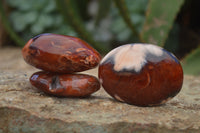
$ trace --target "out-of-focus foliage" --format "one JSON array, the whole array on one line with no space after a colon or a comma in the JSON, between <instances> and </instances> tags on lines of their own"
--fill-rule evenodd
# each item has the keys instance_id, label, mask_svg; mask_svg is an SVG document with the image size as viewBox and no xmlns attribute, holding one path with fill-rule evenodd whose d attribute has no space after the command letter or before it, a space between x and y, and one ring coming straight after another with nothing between
<instances>
[{"instance_id":1,"label":"out-of-focus foliage","mask_svg":"<svg viewBox=\"0 0 200 133\"><path fill-rule=\"evenodd\" d=\"M94 0L90 1L86 0L82 0L81 4L88 6L88 10L84 11L89 15L90 19L81 20L79 16L81 11L77 6L81 2L77 0L15 0L7 0L7 3L13 8L13 12L11 12L9 18L11 23L13 27L16 32L20 33L23 39L27 40L31 37L44 32L51 32L55 33L71 35L75 35L75 32L79 34L82 38L91 43L95 45L95 43L92 38L98 42L105 44L109 47L112 42L141 42L139 36L143 28L142 36L147 43L152 41L148 39L145 39L146 37L151 38L152 35L156 35L155 36L154 40L159 39L161 40L166 37L172 22L176 15L179 8L180 8L181 2L173 3L174 11L169 10L171 15L165 15L169 12L162 8L158 8L160 4L164 3L163 7L167 8L169 7L165 5L171 5L173 0L160 2L159 0L154 0L150 1L146 0ZM161 30L155 23L154 26L150 25L151 20L163 21L162 20L164 17L167 22L169 18L171 22L167 25L169 25L166 30L161 32L166 35L163 37L155 38L159 36L158 31ZM149 4L149 11L151 15L147 15L146 22L145 17L146 9ZM58 5L66 14L61 14L56 10ZM145 31L149 25L148 29L153 27L157 32L151 30L149 31ZM63 20L63 16L68 19L66 24ZM86 30L82 25L86 26ZM90 33L86 33L87 29ZM177 1L184 1L182 0L174 0ZM143 26L144 21L146 26ZM56 4L56 2L62 4ZM162 24L165 26L167 24ZM134 31L135 33L131 32Z\"/></svg>"},{"instance_id":2,"label":"out-of-focus foliage","mask_svg":"<svg viewBox=\"0 0 200 133\"><path fill-rule=\"evenodd\" d=\"M12 26L16 32L20 33L22 38L27 41L27 40L36 35L45 32L51 32L55 33L72 35L76 35L70 27L64 23L63 18L57 11L56 9L56 5L54 0L7 0L7 2L13 9L13 10L10 14L9 18L12 25Z\"/></svg>"},{"instance_id":3,"label":"out-of-focus foliage","mask_svg":"<svg viewBox=\"0 0 200 133\"><path fill-rule=\"evenodd\" d=\"M7 18L6 13L4 9L4 4L1 0L0 2L0 15L1 19L0 17L1 21L2 25L3 23L4 28L10 36L12 40L14 40L16 44L20 45L18 46L23 46L25 42L24 43L24 39L23 41L20 36L16 33L10 25L10 24ZM0 30L2 30L1 28Z\"/></svg>"},{"instance_id":4,"label":"out-of-focus foliage","mask_svg":"<svg viewBox=\"0 0 200 133\"><path fill-rule=\"evenodd\" d=\"M88 30L92 33L93 38L97 41L102 43L103 44L108 46L109 48L110 42L112 40L113 34L111 30L110 31L110 27L112 24L112 19L110 14L112 13L111 8L113 8L113 5L112 0L92 0L88 5L88 14L90 17L90 19L86 21L86 26Z\"/></svg>"},{"instance_id":5,"label":"out-of-focus foliage","mask_svg":"<svg viewBox=\"0 0 200 133\"><path fill-rule=\"evenodd\" d=\"M176 23L173 24L175 25L173 25L171 30L168 35L168 38L165 39L167 39L165 43L164 48L172 52L173 53L175 53L179 48L179 42L180 44L179 39L180 26Z\"/></svg>"},{"instance_id":6,"label":"out-of-focus foliage","mask_svg":"<svg viewBox=\"0 0 200 133\"><path fill-rule=\"evenodd\" d=\"M182 65L185 73L196 75L200 75L200 47L198 47L198 48L191 52L191 54L190 54L183 60Z\"/></svg>"},{"instance_id":7,"label":"out-of-focus foliage","mask_svg":"<svg viewBox=\"0 0 200 133\"><path fill-rule=\"evenodd\" d=\"M151 0L149 3L147 12L146 13L146 20L144 24L143 29L141 33L143 41L146 42L152 43L160 46L164 46L165 41L168 36L169 31L173 24L174 20L182 5L184 1L185 0L169 0L165 1L159 0Z\"/></svg>"},{"instance_id":8,"label":"out-of-focus foliage","mask_svg":"<svg viewBox=\"0 0 200 133\"><path fill-rule=\"evenodd\" d=\"M136 32L140 33L145 19L145 12L147 7L148 1L149 0L125 0L123 3L126 5L121 5L123 9L124 8L128 10L128 11L126 16L130 15L129 17L130 17L132 25L134 25L135 29ZM126 23L120 15L117 9L116 8L112 8L112 10L111 15L113 19L112 23L111 30L116 37L117 37L116 39L120 41L125 42L128 40L135 41L139 41L136 35L132 34L131 29ZM113 0L117 2L118 4L119 0ZM123 14L120 14L123 15L124 13L124 16L126 12L123 12ZM119 4L121 4L120 2Z\"/></svg>"},{"instance_id":9,"label":"out-of-focus foliage","mask_svg":"<svg viewBox=\"0 0 200 133\"><path fill-rule=\"evenodd\" d=\"M93 45L95 48L101 52L106 52L108 51L108 47L104 45L100 44L93 39L92 35L85 27L83 23L83 21L80 15L79 14L77 1L73 0L66 0L64 1L56 0L57 6L59 10L60 10L63 15L63 16L68 24L78 33L80 37L86 40L87 40L88 43Z\"/></svg>"},{"instance_id":10,"label":"out-of-focus foliage","mask_svg":"<svg viewBox=\"0 0 200 133\"><path fill-rule=\"evenodd\" d=\"M0 6L0 11L3 23L5 28L17 45L24 45L21 40L27 41L32 37L38 34L50 32L51 33L70 35L79 37L86 41L102 53L105 53L113 48L123 44L139 42L148 43L154 43L155 45L159 45L176 54L180 57L187 55L183 63L184 72L191 74L199 74L200 69L199 48L195 50L197 45L188 46L187 44L182 45L186 39L185 36L191 35L192 40L197 37L196 42L200 43L199 38L200 26L196 29L197 22L194 16L198 14L196 10L198 7L192 12L189 11L193 9L192 5L196 6L200 4L199 0L120 0L5 0L10 9L7 18L2 6ZM191 54L187 53L192 50L194 49ZM184 31L189 31L186 35ZM188 51L185 49L191 47ZM194 20L190 21L192 17Z\"/></svg>"}]
</instances>

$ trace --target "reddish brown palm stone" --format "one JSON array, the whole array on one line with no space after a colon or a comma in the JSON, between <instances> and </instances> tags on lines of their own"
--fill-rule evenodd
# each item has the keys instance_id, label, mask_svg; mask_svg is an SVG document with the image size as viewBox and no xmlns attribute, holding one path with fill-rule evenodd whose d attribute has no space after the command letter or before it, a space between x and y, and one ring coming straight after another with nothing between
<instances>
[{"instance_id":1,"label":"reddish brown palm stone","mask_svg":"<svg viewBox=\"0 0 200 133\"><path fill-rule=\"evenodd\" d=\"M159 105L164 103L168 100L175 96L180 90L182 86L183 80L183 71L181 66L179 62L175 56L171 53L157 46L148 44L128 44L119 47L113 50L106 55L102 60L99 67L99 75L100 81L105 90L109 94L117 100L131 104L139 106L148 106Z\"/></svg>"},{"instance_id":2,"label":"reddish brown palm stone","mask_svg":"<svg viewBox=\"0 0 200 133\"><path fill-rule=\"evenodd\" d=\"M37 72L33 74L30 78L30 83L38 89L48 94L51 94L56 96L75 97L84 97L88 96L93 93L100 89L100 84L97 78L95 78L95 77L83 74L55 74L48 72L40 71L42 72Z\"/></svg>"},{"instance_id":3,"label":"reddish brown palm stone","mask_svg":"<svg viewBox=\"0 0 200 133\"><path fill-rule=\"evenodd\" d=\"M78 38L64 35L50 34L41 34L29 40L22 50L22 52L24 59L27 63L45 71L60 73L69 73L78 72L90 69L96 67L99 63L101 59L101 57L99 53L85 42L82 40Z\"/></svg>"}]
</instances>

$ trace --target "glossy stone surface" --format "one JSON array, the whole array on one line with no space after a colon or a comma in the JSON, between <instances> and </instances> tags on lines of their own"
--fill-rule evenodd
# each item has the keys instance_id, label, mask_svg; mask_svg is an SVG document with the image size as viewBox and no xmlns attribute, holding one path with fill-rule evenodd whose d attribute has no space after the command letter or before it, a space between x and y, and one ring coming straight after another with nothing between
<instances>
[{"instance_id":1,"label":"glossy stone surface","mask_svg":"<svg viewBox=\"0 0 200 133\"><path fill-rule=\"evenodd\" d=\"M99 63L101 59L101 57L99 53L88 44L82 40L78 38L64 35L50 34L41 34L29 40L22 50L22 52L24 59L27 63L45 71L47 71L59 73L68 73L79 72L90 69L96 67Z\"/></svg>"},{"instance_id":2,"label":"glossy stone surface","mask_svg":"<svg viewBox=\"0 0 200 133\"><path fill-rule=\"evenodd\" d=\"M157 46L149 44L128 44L119 47L109 52L103 59L100 64L99 69L99 77L103 87L107 93L117 100L123 102L139 106L153 106L162 104L173 97L178 94L181 89L183 81L183 71L181 65L175 56L171 53Z\"/></svg>"},{"instance_id":3,"label":"glossy stone surface","mask_svg":"<svg viewBox=\"0 0 200 133\"><path fill-rule=\"evenodd\" d=\"M4 47L0 49L0 71L0 133L18 133L22 132L33 133L38 133L42 132L51 133L66 133L70 132L83 133L119 133L117 132L126 133L148 133L146 132L155 133L199 133L200 129L200 75L197 77L186 75L184 77L184 83L181 92L175 97L163 106L155 107L142 108L114 101L108 96L102 88L91 96L92 97L82 99L49 97L49 95L43 95L38 89L34 89L27 80L36 69L25 63L21 57L21 49L17 48L6 48ZM97 76L97 69L93 69L86 72L91 75Z\"/></svg>"},{"instance_id":4,"label":"glossy stone surface","mask_svg":"<svg viewBox=\"0 0 200 133\"><path fill-rule=\"evenodd\" d=\"M57 96L72 97L84 97L88 96L93 93L100 89L100 84L98 80L98 79L93 76L91 76L83 74L54 74L47 72L41 71L35 73L30 77L30 81L32 85L38 89L43 91L43 92Z\"/></svg>"}]
</instances>

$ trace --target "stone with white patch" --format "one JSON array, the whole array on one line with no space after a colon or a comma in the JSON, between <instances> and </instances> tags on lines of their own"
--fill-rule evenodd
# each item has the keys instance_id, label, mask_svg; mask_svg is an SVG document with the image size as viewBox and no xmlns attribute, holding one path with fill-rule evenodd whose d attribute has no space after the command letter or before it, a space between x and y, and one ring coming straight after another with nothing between
<instances>
[{"instance_id":1,"label":"stone with white patch","mask_svg":"<svg viewBox=\"0 0 200 133\"><path fill-rule=\"evenodd\" d=\"M138 43L134 44L129 44L118 47L111 51L104 57L99 66L99 75L100 82L107 93L115 99L126 103L135 105L140 106L156 106L164 103L178 94L181 89L183 81L183 71L181 65L177 59L173 54L162 48L158 46L150 44L143 44Z\"/></svg>"},{"instance_id":2,"label":"stone with white patch","mask_svg":"<svg viewBox=\"0 0 200 133\"><path fill-rule=\"evenodd\" d=\"M114 65L113 69L118 72L123 70L139 72L148 61L157 62L158 62L166 58L166 54L162 49L162 48L155 45L149 44L143 44L138 43L134 44L127 44L114 49L106 55L103 59L100 64L102 64L112 58L113 63Z\"/></svg>"}]
</instances>

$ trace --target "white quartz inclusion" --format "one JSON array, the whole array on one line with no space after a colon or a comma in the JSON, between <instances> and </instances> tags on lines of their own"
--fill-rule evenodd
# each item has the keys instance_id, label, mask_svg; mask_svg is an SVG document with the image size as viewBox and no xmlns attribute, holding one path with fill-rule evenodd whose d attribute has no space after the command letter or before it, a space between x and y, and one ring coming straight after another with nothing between
<instances>
[{"instance_id":1,"label":"white quartz inclusion","mask_svg":"<svg viewBox=\"0 0 200 133\"><path fill-rule=\"evenodd\" d=\"M164 52L163 52L162 48L155 45L149 44L141 44L137 43L139 44L127 44L114 49L107 54L103 59L101 62L101 64L105 62L106 61L111 57L113 58L114 64L114 68L112 68L116 71L121 71L125 69L128 70L134 70L137 72L139 72L147 62L146 57L150 54L155 56L158 57L162 56Z\"/></svg>"}]
</instances>

